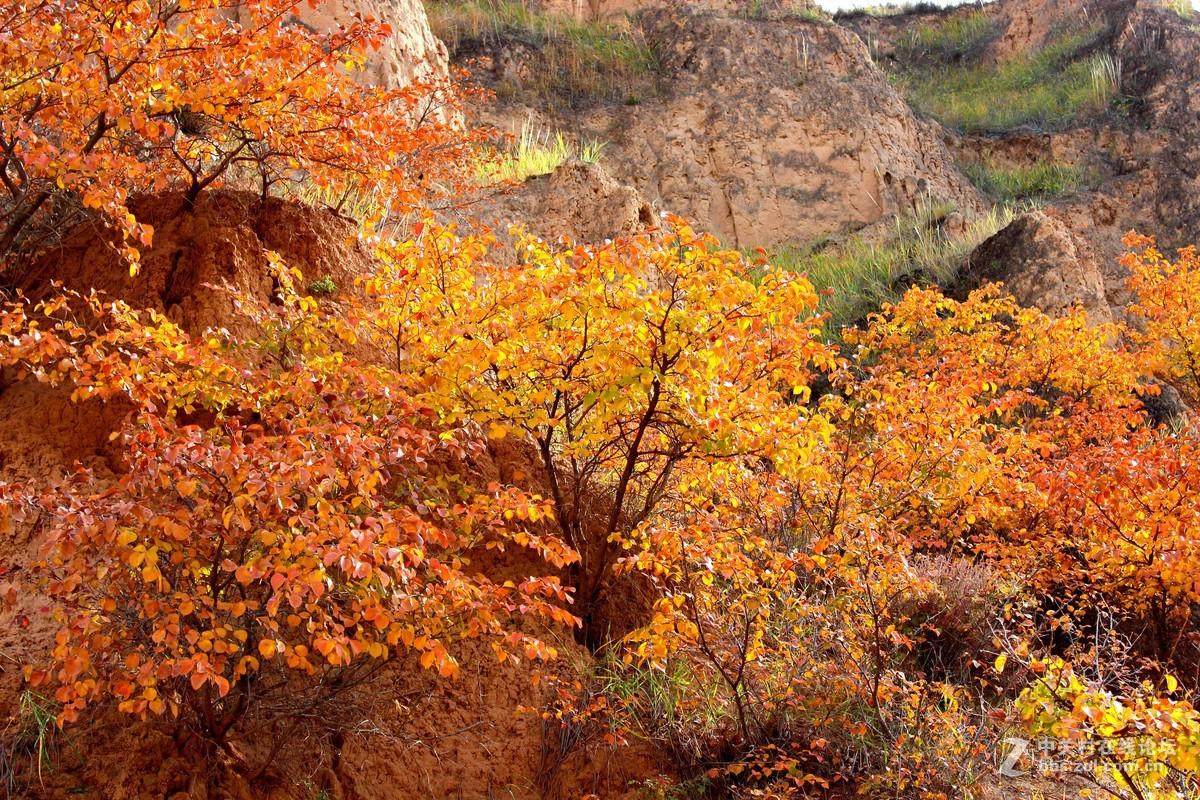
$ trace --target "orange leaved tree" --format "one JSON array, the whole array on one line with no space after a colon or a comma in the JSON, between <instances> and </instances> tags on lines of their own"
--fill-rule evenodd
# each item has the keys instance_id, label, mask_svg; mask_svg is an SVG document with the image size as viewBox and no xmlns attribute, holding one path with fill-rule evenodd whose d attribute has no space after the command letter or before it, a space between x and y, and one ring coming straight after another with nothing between
<instances>
[{"instance_id":1,"label":"orange leaved tree","mask_svg":"<svg viewBox=\"0 0 1200 800\"><path fill-rule=\"evenodd\" d=\"M664 702L652 695L633 700L637 727L677 743L692 743L689 763L728 759L712 776L733 783L784 780L802 784L846 779L937 795L968 779L986 745L985 721L970 709L964 689L989 642L987 630L966 631L975 649L957 654L953 627L970 624L951 615L929 615L924 606L945 588L936 582L982 547L1028 547L1032 526L1043 533L1050 491L1035 479L1060 451L1066 459L1094 437L1122 434L1141 420L1137 355L1109 347L1113 330L1088 327L1081 311L1054 320L988 288L959 303L931 290L915 289L873 318L864 330L845 331L846 355L815 411L828 422L830 436L817 442L803 462L779 462L771 472L723 467L665 497L662 514L621 539L629 550L618 569L639 571L659 590L652 619L630 637L630 671L671 701L657 731L647 721ZM1041 560L1024 553L1004 564L1014 576ZM1035 546L1049 557L1061 526Z\"/></svg>"},{"instance_id":2,"label":"orange leaved tree","mask_svg":"<svg viewBox=\"0 0 1200 800\"><path fill-rule=\"evenodd\" d=\"M50 222L80 207L97 211L123 235L125 257L136 263L138 242L148 245L152 232L129 214L127 201L131 194L171 188L181 191L186 208L206 188L235 176L266 194L278 183L302 179L337 195L354 187L368 188L386 204L411 202L422 190L463 171L458 161L468 141L447 124L454 101L445 87L413 85L404 89L359 86L351 76L390 29L380 21L357 16L346 26L322 34L295 19L292 0L250 0L232 5L219 0L108 0L81 4L39 0L7 7L0 21L0 256L19 245L40 215Z\"/></svg>"},{"instance_id":3,"label":"orange leaved tree","mask_svg":"<svg viewBox=\"0 0 1200 800\"><path fill-rule=\"evenodd\" d=\"M682 485L706 486L721 469L780 469L804 463L828 424L809 413L805 403L813 373L832 364L832 351L820 340L815 291L804 277L772 269L754 279L752 264L674 219L662 233L632 237L597 247L552 247L532 237L520 238L517 265L503 267L489 259L489 242L429 225L416 240L385 250L383 270L365 286L378 305L365 321L411 379L413 388L451 422L468 420L483 427L494 440L513 435L536 451L563 540L581 554L573 578L586 638L595 646L607 635L593 615L608 589L620 537L654 521L663 500Z\"/></svg>"},{"instance_id":4,"label":"orange leaved tree","mask_svg":"<svg viewBox=\"0 0 1200 800\"><path fill-rule=\"evenodd\" d=\"M1181 249L1173 261L1158 249L1153 238L1130 233L1122 240L1130 250L1120 261L1130 272L1129 288L1137 298L1130 311L1141 324L1138 339L1144 345L1151 367L1164 379L1175 385L1192 404L1200 399L1200 255L1194 245Z\"/></svg>"},{"instance_id":5,"label":"orange leaved tree","mask_svg":"<svg viewBox=\"0 0 1200 800\"><path fill-rule=\"evenodd\" d=\"M361 365L342 352L354 333L291 290L292 276L280 268L281 303L253 310L262 339L227 343L190 337L156 315L69 296L34 307L14 302L0 317L1 366L48 382L71 381L78 397L123 397L136 411L121 433L129 471L107 485L83 471L53 493L19 492L10 507L43 527L44 560L39 569L59 627L48 663L33 663L26 673L33 686L50 685L67 722L95 701L114 700L127 713L183 715L206 740L225 745L245 716L266 713L295 719L319 712L390 659L408 650L419 665L450 677L459 671L452 647L459 639L485 636L504 657L553 658L553 649L505 624L511 617L538 617L571 625L566 592L554 577L496 584L470 568L470 552L507 546L532 548L552 566L564 566L574 555L536 524L551 515L547 500L495 483L476 488L460 465L477 445L465 432L436 426L435 412L397 390L394 372ZM281 358L280 332L304 330L302 344Z\"/></svg>"}]
</instances>

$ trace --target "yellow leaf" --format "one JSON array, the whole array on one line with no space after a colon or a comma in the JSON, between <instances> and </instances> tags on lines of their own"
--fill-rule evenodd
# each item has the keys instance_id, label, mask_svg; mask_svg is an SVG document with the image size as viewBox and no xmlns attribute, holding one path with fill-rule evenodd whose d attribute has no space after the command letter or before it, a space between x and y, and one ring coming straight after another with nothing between
<instances>
[{"instance_id":1,"label":"yellow leaf","mask_svg":"<svg viewBox=\"0 0 1200 800\"><path fill-rule=\"evenodd\" d=\"M1007 660L1007 655L1002 653L995 659L994 666L996 673L1002 673L1005 667Z\"/></svg>"}]
</instances>

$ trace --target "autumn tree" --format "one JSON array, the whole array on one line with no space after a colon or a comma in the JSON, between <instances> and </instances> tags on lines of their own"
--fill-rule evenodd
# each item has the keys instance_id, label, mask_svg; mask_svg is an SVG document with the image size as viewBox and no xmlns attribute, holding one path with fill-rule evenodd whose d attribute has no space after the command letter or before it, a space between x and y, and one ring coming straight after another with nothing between
<instances>
[{"instance_id":1,"label":"autumn tree","mask_svg":"<svg viewBox=\"0 0 1200 800\"><path fill-rule=\"evenodd\" d=\"M674 708L694 708L695 730L672 734L680 741L716 741L708 752L741 753L716 774L731 783L785 782L799 793L806 783L844 779L870 786L939 796L969 777L988 742L987 720L972 712L969 691L948 678L975 680L983 652L967 652L962 675L931 671L920 652L943 645L942 629L959 621L921 615L921 599L942 591L929 565L996 555L1005 575L1026 577L1070 543L1049 510L1064 500L1038 480L1056 457L1066 461L1097 437L1124 434L1143 421L1139 393L1144 375L1138 354L1112 347L1113 328L1089 328L1081 310L1057 319L1023 308L992 286L956 302L933 290L915 289L871 319L865 329L843 331L845 349L815 410L829 430L800 462L780 463L772 473L723 468L691 495L676 490L666 503L671 510L622 538L628 549L618 568L644 574L658 590L652 620L628 637L630 668L693 676L692 690ZM986 629L972 640L990 647Z\"/></svg>"},{"instance_id":2,"label":"autumn tree","mask_svg":"<svg viewBox=\"0 0 1200 800\"><path fill-rule=\"evenodd\" d=\"M187 208L204 189L230 181L250 186L264 194L300 180L320 188L332 198L360 188L379 198L381 207L408 204L435 185L468 173L461 163L471 137L454 130L455 101L447 88L417 84L401 89L358 85L353 74L390 31L383 21L358 16L346 26L321 33L297 21L291 0L251 0L231 6L219 0L118 0L96 3L39 2L10 5L0 23L0 256L27 242L35 245L38 219L48 225L79 207L95 211L120 232L128 261L137 262L137 246L148 244L153 232L129 213L128 198L137 193L176 189Z\"/></svg>"},{"instance_id":3,"label":"autumn tree","mask_svg":"<svg viewBox=\"0 0 1200 800\"><path fill-rule=\"evenodd\" d=\"M1130 271L1129 289L1137 298L1130 311L1141 327L1134 336L1143 346L1152 370L1181 390L1190 403L1200 399L1200 316L1197 312L1197 303L1200 296L1200 256L1194 246L1182 248L1173 261L1158 249L1154 239L1131 233L1122 240L1129 251L1122 259L1122 265Z\"/></svg>"},{"instance_id":4,"label":"autumn tree","mask_svg":"<svg viewBox=\"0 0 1200 800\"><path fill-rule=\"evenodd\" d=\"M611 568L620 549L614 539L654 520L662 500L682 484L706 481L725 464L751 465L767 470L801 462L828 425L805 406L813 373L832 363L832 351L817 338L816 294L805 278L774 269L755 277L752 264L674 219L662 231L594 247L551 247L528 235L516 242L517 264L494 263L488 242L429 224L417 239L384 250L384 269L365 286L378 305L365 321L411 377L413 389L451 422L468 421L482 427L493 440L513 436L535 450L563 540L581 554L572 576L586 637L595 646L606 636L594 616L611 583Z\"/></svg>"},{"instance_id":5,"label":"autumn tree","mask_svg":"<svg viewBox=\"0 0 1200 800\"><path fill-rule=\"evenodd\" d=\"M207 741L226 746L245 716L263 715L285 728L331 704L385 663L411 651L413 663L451 677L458 671L454 642L484 636L503 657L553 658L553 649L505 624L513 617L535 617L570 625L566 589L553 577L495 584L470 568L470 550L529 547L553 566L564 566L574 555L538 524L552 514L546 500L497 483L478 487L446 464L463 463L478 444L465 431L437 426L435 412L397 390L393 373L359 363L343 353L354 331L293 291L293 275L277 268L281 294L276 304L245 303L260 339L193 338L154 313L69 295L34 306L14 301L0 317L1 365L31 379L74 384L76 396L121 399L135 410L121 434L129 469L113 482L100 482L83 470L55 491L5 490L12 500L0 523L41 525L45 561L36 569L50 598L58 630L48 663L36 662L26 672L32 686L50 686L64 722L74 720L89 705L111 699L129 714L181 716ZM279 344L282 331L303 331L302 341L287 353Z\"/></svg>"}]
</instances>

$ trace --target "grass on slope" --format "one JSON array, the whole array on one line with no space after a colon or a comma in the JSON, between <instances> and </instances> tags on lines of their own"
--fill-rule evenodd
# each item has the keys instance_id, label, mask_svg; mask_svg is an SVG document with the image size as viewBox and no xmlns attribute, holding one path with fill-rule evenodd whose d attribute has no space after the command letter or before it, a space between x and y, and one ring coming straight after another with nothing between
<instances>
[{"instance_id":1,"label":"grass on slope","mask_svg":"<svg viewBox=\"0 0 1200 800\"><path fill-rule=\"evenodd\" d=\"M896 300L912 284L929 283L946 286L953 282L964 260L979 244L1009 223L1016 213L1010 208L996 209L969 224L962 234L955 237L942 232L936 222L951 210L943 205L915 218L897 220L895 235L885 242L875 242L856 236L837 246L780 247L766 257L769 263L786 269L805 272L819 291L831 290L822 300L821 310L830 314L827 330L832 336L844 326L858 322L887 302Z\"/></svg>"},{"instance_id":2,"label":"grass on slope","mask_svg":"<svg viewBox=\"0 0 1200 800\"><path fill-rule=\"evenodd\" d=\"M834 20L841 21L862 17L893 17L913 14L938 12L943 9L935 3L924 1L915 2L887 3L875 4L840 10L833 15Z\"/></svg>"},{"instance_id":3,"label":"grass on slope","mask_svg":"<svg viewBox=\"0 0 1200 800\"><path fill-rule=\"evenodd\" d=\"M648 90L656 63L655 52L642 37L628 27L608 22L581 22L568 17L536 10L524 3L513 0L438 0L425 4L431 30L455 52L466 42L481 42L489 45L510 42L529 47L533 54L520 79L509 79L497 88L497 94L536 101L550 107L608 100L617 100L633 103Z\"/></svg>"},{"instance_id":4,"label":"grass on slope","mask_svg":"<svg viewBox=\"0 0 1200 800\"><path fill-rule=\"evenodd\" d=\"M928 65L912 65L899 79L911 104L919 111L937 119L949 127L972 133L996 133L1027 126L1042 130L1062 130L1075 122L1086 112L1102 112L1120 89L1120 63L1107 54L1082 55L1094 43L1099 31L1093 28L1064 36L1039 52L1016 56L998 65L979 63Z\"/></svg>"},{"instance_id":5,"label":"grass on slope","mask_svg":"<svg viewBox=\"0 0 1200 800\"><path fill-rule=\"evenodd\" d=\"M952 16L937 24L921 25L912 29L908 37L897 44L897 57L902 63L911 64L928 61L949 63L979 51L1001 32L1000 18L984 11L976 11L965 15Z\"/></svg>"},{"instance_id":6,"label":"grass on slope","mask_svg":"<svg viewBox=\"0 0 1200 800\"><path fill-rule=\"evenodd\" d=\"M1160 0L1160 4L1167 9L1186 19L1190 19L1195 15L1196 11L1191 0Z\"/></svg>"},{"instance_id":7,"label":"grass on slope","mask_svg":"<svg viewBox=\"0 0 1200 800\"><path fill-rule=\"evenodd\" d=\"M1041 161L1029 166L1000 167L989 163L964 164L960 167L962 172L981 190L995 199L1005 202L1012 202L1028 200L1048 200L1073 193L1085 185L1087 180L1084 170L1073 165L1063 165L1048 161Z\"/></svg>"},{"instance_id":8,"label":"grass on slope","mask_svg":"<svg viewBox=\"0 0 1200 800\"><path fill-rule=\"evenodd\" d=\"M814 0L749 0L737 10L737 15L746 19L757 20L800 19L812 21L825 21L831 18Z\"/></svg>"},{"instance_id":9,"label":"grass on slope","mask_svg":"<svg viewBox=\"0 0 1200 800\"><path fill-rule=\"evenodd\" d=\"M574 146L561 131L552 133L536 128L528 121L508 147L497 154L496 158L482 162L478 169L478 177L482 183L521 182L533 176L551 173L570 158L576 157L585 162L598 163L605 144L597 141L583 141Z\"/></svg>"}]
</instances>

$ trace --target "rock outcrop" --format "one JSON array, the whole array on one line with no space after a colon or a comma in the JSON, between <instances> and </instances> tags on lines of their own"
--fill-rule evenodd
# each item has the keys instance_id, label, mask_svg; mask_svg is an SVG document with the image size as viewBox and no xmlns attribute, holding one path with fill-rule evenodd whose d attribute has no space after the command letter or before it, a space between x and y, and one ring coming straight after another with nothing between
<instances>
[{"instance_id":1,"label":"rock outcrop","mask_svg":"<svg viewBox=\"0 0 1200 800\"><path fill-rule=\"evenodd\" d=\"M573 160L560 166L552 174L533 177L522 184L492 198L478 209L477 219L501 234L514 224L522 225L527 231L547 240L566 237L577 243L596 243L646 228L655 223L655 215L650 205L634 187L618 182L597 164Z\"/></svg>"},{"instance_id":2,"label":"rock outcrop","mask_svg":"<svg viewBox=\"0 0 1200 800\"><path fill-rule=\"evenodd\" d=\"M445 80L448 75L448 55L445 45L431 33L422 0L328 0L314 7L301 3L296 14L300 22L317 30L323 31L350 24L355 14L373 18L389 24L393 31L378 51L372 53L365 70L358 75L363 82L397 89L414 82L434 82Z\"/></svg>"},{"instance_id":3,"label":"rock outcrop","mask_svg":"<svg viewBox=\"0 0 1200 800\"><path fill-rule=\"evenodd\" d=\"M553 109L506 102L488 116L498 127L512 129L533 115L547 124L605 144L601 164L619 182L633 186L654 208L681 215L739 248L796 243L875 228L886 234L896 217L919 213L933 203L951 203L969 218L987 205L975 188L959 173L935 123L917 119L855 34L842 26L793 14L774 15L764 19L703 8L646 10L637 20L640 35L656 54L655 91L621 104L603 103L558 116ZM499 87L522 79L533 45L516 38L509 46L491 41L477 73L482 82ZM480 48L465 40L457 51L464 56L478 55Z\"/></svg>"},{"instance_id":4,"label":"rock outcrop","mask_svg":"<svg viewBox=\"0 0 1200 800\"><path fill-rule=\"evenodd\" d=\"M1112 321L1112 313L1106 298L1104 280L1090 247L1060 220L1041 211L1032 211L1019 216L1003 229L985 241L970 255L955 293L961 296L985 283L1001 282L1021 304L1038 308L1052 315L1059 315L1076 304L1082 304L1092 324Z\"/></svg>"},{"instance_id":5,"label":"rock outcrop","mask_svg":"<svg viewBox=\"0 0 1200 800\"><path fill-rule=\"evenodd\" d=\"M617 113L604 108L586 118L588 131L607 144L603 163L618 179L634 185L655 205L693 220L737 247L769 246L888 224L897 216L914 213L931 201L952 202L969 214L982 209L982 197L956 170L934 124L918 120L874 64L863 42L841 26L791 17L762 21L695 11L647 13L643 24L661 59L663 95Z\"/></svg>"}]
</instances>

